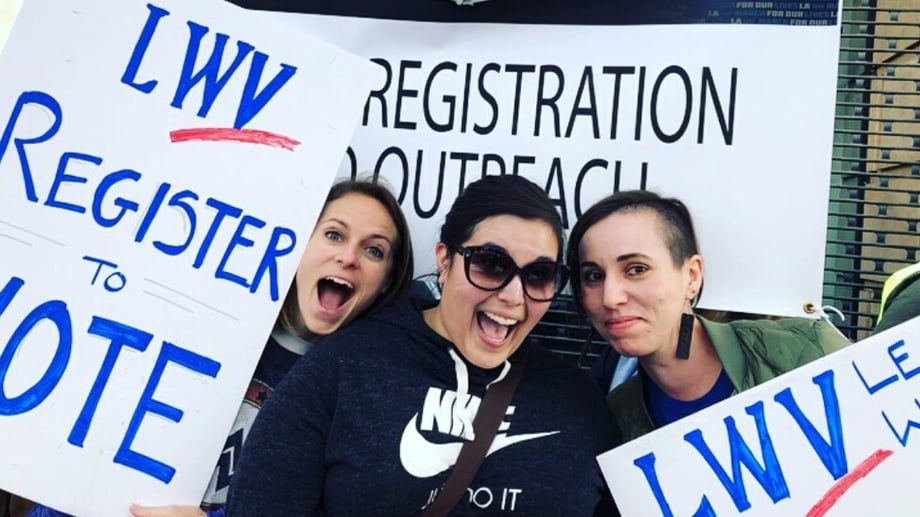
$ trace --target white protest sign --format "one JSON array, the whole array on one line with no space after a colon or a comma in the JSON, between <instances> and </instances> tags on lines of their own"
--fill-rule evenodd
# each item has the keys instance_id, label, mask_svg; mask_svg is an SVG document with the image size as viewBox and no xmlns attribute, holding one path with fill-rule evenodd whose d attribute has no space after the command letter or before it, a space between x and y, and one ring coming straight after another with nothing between
<instances>
[{"instance_id":1,"label":"white protest sign","mask_svg":"<svg viewBox=\"0 0 920 517\"><path fill-rule=\"evenodd\" d=\"M584 13L583 25L553 25L551 18L538 24L428 22L361 18L363 12L404 13L411 8L357 0L346 0L324 10L355 16L266 13L372 60L383 72L372 94L339 175L376 173L395 186L412 227L419 273L433 272L433 247L446 212L463 186L485 174L518 173L545 187L563 214L567 228L595 201L617 189L645 188L680 198L692 207L708 269L702 307L781 315L802 315L803 303L821 301L832 142L839 33L837 3L736 3L763 23L778 21L787 25L709 23L646 25L603 25L588 8L556 2L559 18L574 18L573 11ZM460 9L444 0L430 0L431 8L415 1L420 16L453 8L460 19L480 10L501 11L504 19L530 14L531 3L490 2ZM688 2L703 14L730 18L736 2ZM647 8L676 12L691 8L655 1ZM313 4L290 0L284 9L309 12ZM640 2L615 2L626 13L646 8ZM598 13L612 10L594 1ZM259 9L260 2L241 2Z\"/></svg>"},{"instance_id":2,"label":"white protest sign","mask_svg":"<svg viewBox=\"0 0 920 517\"><path fill-rule=\"evenodd\" d=\"M756 387L599 456L599 462L623 516L725 516L742 514L752 516L796 516L913 515L920 504L915 475L920 456L916 430L920 425L920 320L916 318Z\"/></svg>"},{"instance_id":3,"label":"white protest sign","mask_svg":"<svg viewBox=\"0 0 920 517\"><path fill-rule=\"evenodd\" d=\"M129 504L198 504L342 156L358 121L376 70L364 60L298 32L253 18L249 12L220 1L138 0L30 0L24 4L0 60L0 350L0 488L74 514L127 515Z\"/></svg>"}]
</instances>

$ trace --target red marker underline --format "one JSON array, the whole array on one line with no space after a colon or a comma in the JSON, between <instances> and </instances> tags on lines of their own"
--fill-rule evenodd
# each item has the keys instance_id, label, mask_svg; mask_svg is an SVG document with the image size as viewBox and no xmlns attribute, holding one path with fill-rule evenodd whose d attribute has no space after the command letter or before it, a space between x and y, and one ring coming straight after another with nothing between
<instances>
[{"instance_id":1,"label":"red marker underline","mask_svg":"<svg viewBox=\"0 0 920 517\"><path fill-rule=\"evenodd\" d=\"M300 142L289 137L268 131L249 129L219 128L191 128L175 130L170 132L170 139L172 143L195 141L227 141L257 144L293 151L296 146L300 145Z\"/></svg>"},{"instance_id":2,"label":"red marker underline","mask_svg":"<svg viewBox=\"0 0 920 517\"><path fill-rule=\"evenodd\" d=\"M893 454L893 451L880 449L870 456L849 473L837 481L811 509L806 515L806 517L823 517L854 484L866 476L887 458Z\"/></svg>"}]
</instances>

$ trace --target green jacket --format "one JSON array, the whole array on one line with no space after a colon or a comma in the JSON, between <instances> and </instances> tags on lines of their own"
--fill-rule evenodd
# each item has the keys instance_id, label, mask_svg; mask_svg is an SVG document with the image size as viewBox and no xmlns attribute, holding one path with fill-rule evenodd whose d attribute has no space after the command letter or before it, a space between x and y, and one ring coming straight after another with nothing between
<instances>
[{"instance_id":1,"label":"green jacket","mask_svg":"<svg viewBox=\"0 0 920 517\"><path fill-rule=\"evenodd\" d=\"M787 318L775 320L741 320L728 323L717 323L698 317L715 348L724 368L736 391L740 392L760 384L848 345L849 341L826 321L801 318ZM622 435L624 443L656 429L646 407L643 383L650 382L640 368L639 373L610 392L607 401Z\"/></svg>"}]
</instances>

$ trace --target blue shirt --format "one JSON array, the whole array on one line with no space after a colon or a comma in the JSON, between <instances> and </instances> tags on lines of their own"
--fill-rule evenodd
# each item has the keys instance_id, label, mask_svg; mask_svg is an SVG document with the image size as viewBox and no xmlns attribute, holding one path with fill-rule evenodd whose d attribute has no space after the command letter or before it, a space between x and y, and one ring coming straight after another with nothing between
<instances>
[{"instance_id":1,"label":"blue shirt","mask_svg":"<svg viewBox=\"0 0 920 517\"><path fill-rule=\"evenodd\" d=\"M715 383L706 394L696 400L686 401L676 399L668 395L654 382L646 382L647 390L646 396L649 413L656 427L664 426L728 398L736 391L723 367Z\"/></svg>"}]
</instances>

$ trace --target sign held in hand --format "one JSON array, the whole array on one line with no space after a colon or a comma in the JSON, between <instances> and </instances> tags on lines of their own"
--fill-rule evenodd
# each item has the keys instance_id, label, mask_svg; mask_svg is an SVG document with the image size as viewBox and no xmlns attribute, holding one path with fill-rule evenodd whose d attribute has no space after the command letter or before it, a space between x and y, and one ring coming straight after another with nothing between
<instances>
[{"instance_id":1,"label":"sign held in hand","mask_svg":"<svg viewBox=\"0 0 920 517\"><path fill-rule=\"evenodd\" d=\"M375 71L369 63L296 31L283 29L223 1L131 0L31 0L24 5L0 61L0 279L0 455L0 488L73 514L126 515L130 503L198 505L220 450L367 97Z\"/></svg>"}]
</instances>

